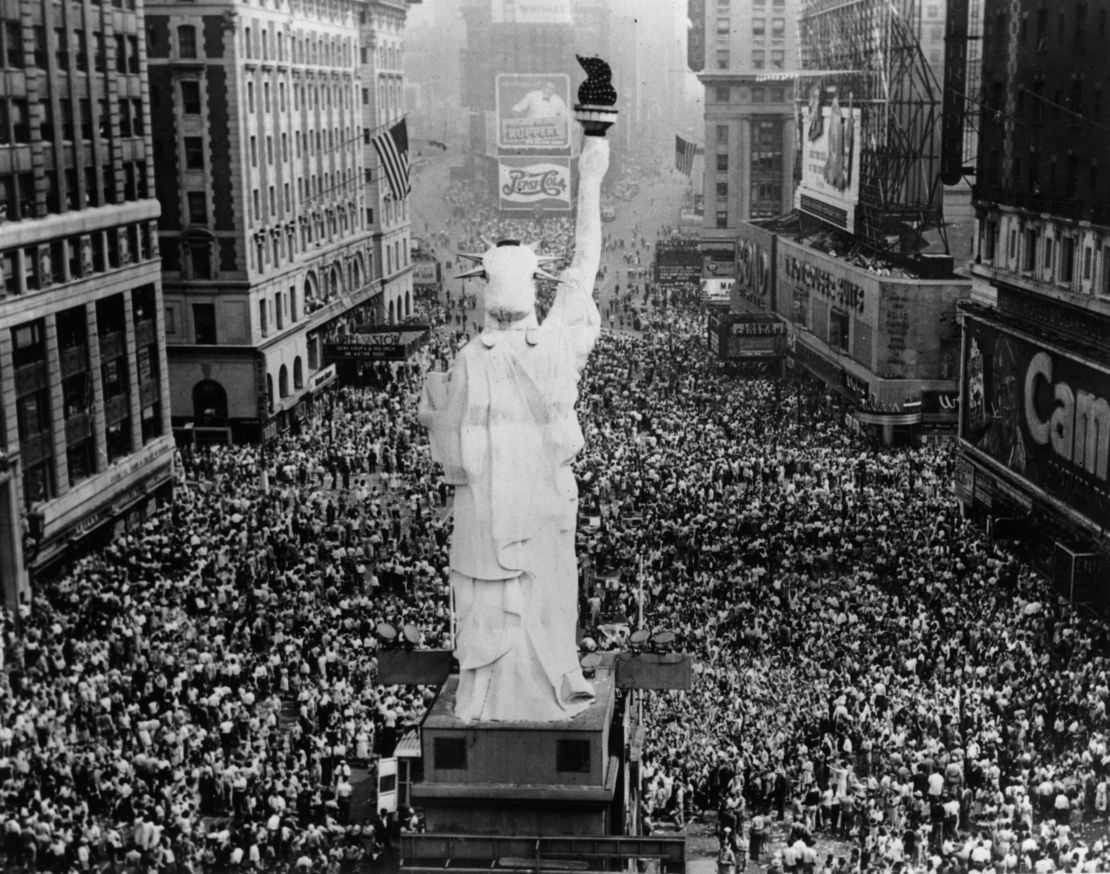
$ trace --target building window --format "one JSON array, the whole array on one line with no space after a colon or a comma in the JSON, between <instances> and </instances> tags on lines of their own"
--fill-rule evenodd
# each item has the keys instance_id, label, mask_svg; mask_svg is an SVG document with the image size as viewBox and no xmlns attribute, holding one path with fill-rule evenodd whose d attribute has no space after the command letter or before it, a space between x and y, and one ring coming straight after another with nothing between
<instances>
[{"instance_id":1,"label":"building window","mask_svg":"<svg viewBox=\"0 0 1110 874\"><path fill-rule=\"evenodd\" d=\"M0 36L3 40L3 61L8 68L19 69L24 67L24 57L22 27L20 21L6 21Z\"/></svg>"},{"instance_id":2,"label":"building window","mask_svg":"<svg viewBox=\"0 0 1110 874\"><path fill-rule=\"evenodd\" d=\"M771 53L771 68L775 70L784 70L785 55L784 51L780 50L773 50Z\"/></svg>"},{"instance_id":3,"label":"building window","mask_svg":"<svg viewBox=\"0 0 1110 874\"><path fill-rule=\"evenodd\" d=\"M728 125L716 125L716 142L720 145L727 145L729 141L729 129Z\"/></svg>"},{"instance_id":4,"label":"building window","mask_svg":"<svg viewBox=\"0 0 1110 874\"><path fill-rule=\"evenodd\" d=\"M184 147L185 163L186 169L204 170L204 158L203 137L184 137Z\"/></svg>"},{"instance_id":5,"label":"building window","mask_svg":"<svg viewBox=\"0 0 1110 874\"><path fill-rule=\"evenodd\" d=\"M764 87L752 87L751 92L751 103L764 103L766 94Z\"/></svg>"},{"instance_id":6,"label":"building window","mask_svg":"<svg viewBox=\"0 0 1110 874\"><path fill-rule=\"evenodd\" d=\"M207 210L207 202L205 192L189 191L187 195L189 222L193 225L206 225L208 217Z\"/></svg>"},{"instance_id":7,"label":"building window","mask_svg":"<svg viewBox=\"0 0 1110 874\"><path fill-rule=\"evenodd\" d=\"M718 182L716 185L716 199L719 201L727 201L728 197L728 182Z\"/></svg>"},{"instance_id":8,"label":"building window","mask_svg":"<svg viewBox=\"0 0 1110 874\"><path fill-rule=\"evenodd\" d=\"M727 210L718 210L716 213L716 228L728 228L728 214Z\"/></svg>"},{"instance_id":9,"label":"building window","mask_svg":"<svg viewBox=\"0 0 1110 874\"><path fill-rule=\"evenodd\" d=\"M850 350L849 343L849 318L847 313L833 308L829 315L829 346L843 354L848 354Z\"/></svg>"},{"instance_id":10,"label":"building window","mask_svg":"<svg viewBox=\"0 0 1110 874\"><path fill-rule=\"evenodd\" d=\"M190 25L183 25L178 27L178 43L179 57L186 59L195 59L197 55L196 29Z\"/></svg>"},{"instance_id":11,"label":"building window","mask_svg":"<svg viewBox=\"0 0 1110 874\"><path fill-rule=\"evenodd\" d=\"M1071 237L1066 237L1062 239L1060 247L1060 260L1059 281L1067 283L1072 283L1074 276L1075 246L1075 240Z\"/></svg>"},{"instance_id":12,"label":"building window","mask_svg":"<svg viewBox=\"0 0 1110 874\"><path fill-rule=\"evenodd\" d=\"M752 64L754 69L761 70L765 68L766 64L765 58L766 54L764 50L753 50L752 55Z\"/></svg>"},{"instance_id":13,"label":"building window","mask_svg":"<svg viewBox=\"0 0 1110 874\"><path fill-rule=\"evenodd\" d=\"M727 154L717 154L716 159L716 168L718 173L726 173L729 168L729 159Z\"/></svg>"},{"instance_id":14,"label":"building window","mask_svg":"<svg viewBox=\"0 0 1110 874\"><path fill-rule=\"evenodd\" d=\"M782 40L785 36L785 19L781 18L773 18L771 25L771 35L773 40Z\"/></svg>"},{"instance_id":15,"label":"building window","mask_svg":"<svg viewBox=\"0 0 1110 874\"><path fill-rule=\"evenodd\" d=\"M717 69L721 70L725 70L729 69L730 63L730 56L728 50L717 50L716 55Z\"/></svg>"},{"instance_id":16,"label":"building window","mask_svg":"<svg viewBox=\"0 0 1110 874\"><path fill-rule=\"evenodd\" d=\"M193 307L194 330L195 342L202 345L213 345L217 343L217 338L215 312L215 305L211 303L195 303Z\"/></svg>"},{"instance_id":17,"label":"building window","mask_svg":"<svg viewBox=\"0 0 1110 874\"><path fill-rule=\"evenodd\" d=\"M1036 230L1030 229L1025 232L1025 242L1023 252L1022 270L1027 271L1031 271L1035 269L1036 262L1037 234Z\"/></svg>"},{"instance_id":18,"label":"building window","mask_svg":"<svg viewBox=\"0 0 1110 874\"><path fill-rule=\"evenodd\" d=\"M730 88L727 86L716 86L714 91L715 95L715 101L719 103L728 103L730 98Z\"/></svg>"},{"instance_id":19,"label":"building window","mask_svg":"<svg viewBox=\"0 0 1110 874\"><path fill-rule=\"evenodd\" d=\"M201 110L201 106L199 82L194 80L187 80L180 83L183 110L185 114L193 115L200 114Z\"/></svg>"},{"instance_id":20,"label":"building window","mask_svg":"<svg viewBox=\"0 0 1110 874\"><path fill-rule=\"evenodd\" d=\"M766 33L766 19L762 18L752 18L752 38L763 39Z\"/></svg>"},{"instance_id":21,"label":"building window","mask_svg":"<svg viewBox=\"0 0 1110 874\"><path fill-rule=\"evenodd\" d=\"M188 252L190 262L191 278L196 279L212 279L212 273L210 245L206 242L194 242L189 245Z\"/></svg>"},{"instance_id":22,"label":"building window","mask_svg":"<svg viewBox=\"0 0 1110 874\"><path fill-rule=\"evenodd\" d=\"M718 17L716 24L716 32L718 36L723 36L727 37L729 35L731 28L730 19L727 17Z\"/></svg>"}]
</instances>

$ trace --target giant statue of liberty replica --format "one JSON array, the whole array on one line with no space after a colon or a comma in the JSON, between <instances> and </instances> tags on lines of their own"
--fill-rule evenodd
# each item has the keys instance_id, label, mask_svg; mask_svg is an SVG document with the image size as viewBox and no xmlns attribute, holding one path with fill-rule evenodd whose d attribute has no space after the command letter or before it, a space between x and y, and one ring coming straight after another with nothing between
<instances>
[{"instance_id":1,"label":"giant statue of liberty replica","mask_svg":"<svg viewBox=\"0 0 1110 874\"><path fill-rule=\"evenodd\" d=\"M592 295L602 248L600 188L610 160L605 130L616 116L608 66L598 59L580 59L590 77L579 90L578 118L586 132L580 154L574 255L570 264L559 276L555 300L542 324L537 320L535 278L548 276L540 265L551 260L516 240L500 240L483 254L465 256L481 265L467 274L484 278L484 329L462 349L449 373L429 373L420 407L420 421L429 429L432 457L442 464L446 481L454 486L454 527L450 547L450 577L456 613L456 655L460 666L454 716L466 721L553 721L570 719L588 707L595 695L579 666L576 643L577 579L575 540L578 500L571 462L585 443L575 412L578 380L600 332L600 315Z\"/></svg>"}]
</instances>

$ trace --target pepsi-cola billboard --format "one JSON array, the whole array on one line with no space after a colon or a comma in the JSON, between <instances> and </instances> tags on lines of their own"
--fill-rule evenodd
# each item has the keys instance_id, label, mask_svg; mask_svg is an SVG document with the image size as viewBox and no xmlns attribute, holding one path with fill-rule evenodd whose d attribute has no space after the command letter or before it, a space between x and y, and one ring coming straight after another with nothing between
<instances>
[{"instance_id":1,"label":"pepsi-cola billboard","mask_svg":"<svg viewBox=\"0 0 1110 874\"><path fill-rule=\"evenodd\" d=\"M1110 371L1073 354L1020 337L968 313L965 323L961 424L961 438L967 447L988 457L1043 492L1062 501L1100 526L1110 525Z\"/></svg>"}]
</instances>

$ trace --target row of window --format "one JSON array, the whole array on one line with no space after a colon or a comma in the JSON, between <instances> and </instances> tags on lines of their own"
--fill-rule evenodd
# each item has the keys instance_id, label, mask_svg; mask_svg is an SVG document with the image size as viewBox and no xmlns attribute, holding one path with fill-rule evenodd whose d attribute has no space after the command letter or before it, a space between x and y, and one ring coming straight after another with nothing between
<instances>
[{"instance_id":1,"label":"row of window","mask_svg":"<svg viewBox=\"0 0 1110 874\"><path fill-rule=\"evenodd\" d=\"M80 209L143 199L149 196L146 165L145 161L125 161L120 163L123 173L123 187L117 190L116 165L103 165L98 181L97 167L85 166L82 188L76 168L67 169L61 177L52 169L43 173L43 199L40 204L36 190L34 174L30 172L0 174L0 218L6 221L17 221Z\"/></svg>"},{"instance_id":2,"label":"row of window","mask_svg":"<svg viewBox=\"0 0 1110 874\"><path fill-rule=\"evenodd\" d=\"M784 40L786 32L786 18L771 18L770 23L770 34L773 40ZM751 19L752 27L752 37L756 39L763 39L767 35L768 25L768 19L761 17L756 17ZM723 37L727 38L731 32L731 19L727 17L718 17L716 25L716 33L719 38Z\"/></svg>"},{"instance_id":3,"label":"row of window","mask_svg":"<svg viewBox=\"0 0 1110 874\"><path fill-rule=\"evenodd\" d=\"M97 343L100 354L100 378L91 370L88 343L88 317L83 306L55 314L58 346L55 370L61 374L60 389L64 421L54 421L51 385L48 380L48 352L45 340L45 318L19 325L11 329L12 362L16 372L16 414L23 472L24 499L27 509L59 495L54 434L64 428L65 474L71 487L104 467L97 456L111 464L135 450L132 427L133 401L137 400L140 417L139 438L144 445L163 433L158 347L152 318L153 288L137 289L133 295L135 354L131 359L124 341L122 298L119 294L96 302ZM105 430L99 434L95 426L94 404L99 401ZM137 377L138 398L131 397L130 373Z\"/></svg>"},{"instance_id":4,"label":"row of window","mask_svg":"<svg viewBox=\"0 0 1110 874\"><path fill-rule=\"evenodd\" d=\"M0 65L9 69L25 69L30 64L41 69L47 69L50 50L48 45L46 28L40 25L32 26L33 50L28 57L22 21L9 19L0 22ZM64 28L55 28L53 32L53 52L56 65L63 72L69 71L71 59L76 72L89 72L90 58L87 32L83 28L69 31ZM114 68L117 73L140 73L138 37L134 35L114 34ZM92 33L93 42L92 67L95 72L107 72L110 64L105 35L97 30Z\"/></svg>"},{"instance_id":5,"label":"row of window","mask_svg":"<svg viewBox=\"0 0 1110 874\"><path fill-rule=\"evenodd\" d=\"M770 102L775 103L785 102L786 91L784 87L773 86L768 89L760 86L750 88L749 102L754 103ZM728 86L714 86L714 100L718 103L731 103L732 89Z\"/></svg>"},{"instance_id":6,"label":"row of window","mask_svg":"<svg viewBox=\"0 0 1110 874\"><path fill-rule=\"evenodd\" d=\"M1034 227L1019 228L1016 222L1011 222L1004 252L1007 261L1016 265L1019 271L1039 280L1072 286L1078 282L1088 288L1095 278L1096 246L1085 244L1081 246L1075 236L1064 234L1049 235L1044 228ZM981 255L984 261L992 264L999 253L999 223L993 219L984 223ZM1101 246L1102 273L1100 286L1091 290L1103 296L1110 296L1110 244Z\"/></svg>"},{"instance_id":7,"label":"row of window","mask_svg":"<svg viewBox=\"0 0 1110 874\"><path fill-rule=\"evenodd\" d=\"M769 51L770 61L769 68L767 62L768 52L761 49L754 49L751 54L751 60L752 68L758 70L766 69L783 70L785 65L785 50L776 50ZM725 49L717 49L716 54L716 69L721 70L730 70L732 56L730 51Z\"/></svg>"},{"instance_id":8,"label":"row of window","mask_svg":"<svg viewBox=\"0 0 1110 874\"><path fill-rule=\"evenodd\" d=\"M294 158L301 159L304 153L311 157L317 155L323 156L338 151L366 137L365 133L360 137L351 126L344 129L337 127L330 130L316 130L314 137L311 131L303 135L303 148L301 131L293 131ZM259 167L259 141L257 136L251 135L248 141L249 156L252 168ZM275 143L273 135L266 135L265 140L265 159L267 164L271 165L275 163ZM281 152L281 163L287 163L290 159L288 134L283 132L280 136ZM352 148L347 157L352 158L356 153Z\"/></svg>"},{"instance_id":9,"label":"row of window","mask_svg":"<svg viewBox=\"0 0 1110 874\"><path fill-rule=\"evenodd\" d=\"M19 295L94 276L142 260L154 258L155 230L151 223L93 232L0 252L0 296Z\"/></svg>"},{"instance_id":10,"label":"row of window","mask_svg":"<svg viewBox=\"0 0 1110 874\"><path fill-rule=\"evenodd\" d=\"M306 85L295 81L292 88L292 110L307 109L322 109L335 108L350 109L352 105L351 88L347 85L319 85L310 83ZM266 79L262 83L261 96L261 107L263 112L270 113L273 107L271 83ZM256 90L254 80L247 78L247 110L253 114L256 110ZM279 79L277 91L277 111L286 112L286 82Z\"/></svg>"},{"instance_id":11,"label":"row of window","mask_svg":"<svg viewBox=\"0 0 1110 874\"><path fill-rule=\"evenodd\" d=\"M24 97L0 98L0 145L31 144L36 127L42 141L52 143L59 139L68 142L93 139L94 130L102 137L109 137L112 132L107 99L97 100L98 112L94 119L91 100L83 98L77 101L78 116L74 116L72 99L58 100L58 118L60 129L55 127L51 100L39 100L37 118L33 118L32 104ZM142 101L137 99L120 98L118 102L118 137L142 137L145 130Z\"/></svg>"},{"instance_id":12,"label":"row of window","mask_svg":"<svg viewBox=\"0 0 1110 874\"><path fill-rule=\"evenodd\" d=\"M1082 48L1091 37L1097 37L1100 43L1107 35L1107 8L1101 7L1098 11L1097 21L1090 20L1087 0L1078 0L1074 7L1074 13L1070 18L1065 10L1057 11L1054 34L1049 8L1043 7L1037 10L1033 25L1034 32L1030 33L1030 18L1028 13L1022 13L1018 28L1019 46L1029 46L1032 37L1032 47L1039 51L1046 51L1049 46L1049 40L1054 38L1059 46L1068 46L1068 36L1072 37L1070 47ZM994 28L998 35L1004 37L1008 31L1009 19L1006 11L1000 11L995 15ZM1003 38L1000 42L1004 48L1005 42Z\"/></svg>"},{"instance_id":13,"label":"row of window","mask_svg":"<svg viewBox=\"0 0 1110 874\"><path fill-rule=\"evenodd\" d=\"M299 31L287 40L291 62L336 67L350 67L353 56L353 39L349 37L340 38L335 36L329 37ZM286 61L287 44L283 33L279 30L275 33L273 27L258 27L256 20L253 25L243 28L243 50L245 57L253 59L270 60L272 55L274 60Z\"/></svg>"}]
</instances>

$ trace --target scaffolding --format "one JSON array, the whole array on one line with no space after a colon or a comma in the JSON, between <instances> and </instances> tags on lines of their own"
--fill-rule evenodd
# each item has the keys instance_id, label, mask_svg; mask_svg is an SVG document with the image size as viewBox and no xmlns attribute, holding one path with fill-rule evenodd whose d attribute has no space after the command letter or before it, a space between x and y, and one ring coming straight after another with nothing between
<instances>
[{"instance_id":1,"label":"scaffolding","mask_svg":"<svg viewBox=\"0 0 1110 874\"><path fill-rule=\"evenodd\" d=\"M942 189L940 181L940 110L941 88L921 49L920 40L921 13L918 0L803 0L799 21L802 64L796 94L803 99L813 84L860 108L860 184L854 236L861 242L880 251L890 251L931 229L940 234L947 250L942 212Z\"/></svg>"}]
</instances>

